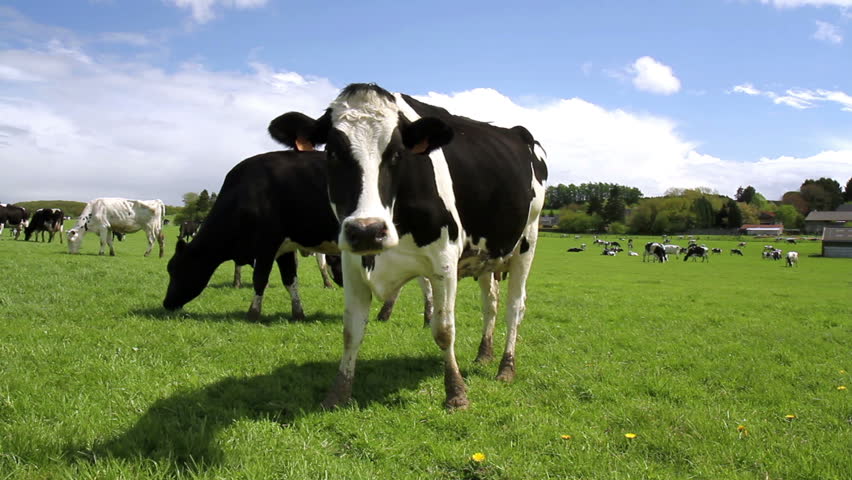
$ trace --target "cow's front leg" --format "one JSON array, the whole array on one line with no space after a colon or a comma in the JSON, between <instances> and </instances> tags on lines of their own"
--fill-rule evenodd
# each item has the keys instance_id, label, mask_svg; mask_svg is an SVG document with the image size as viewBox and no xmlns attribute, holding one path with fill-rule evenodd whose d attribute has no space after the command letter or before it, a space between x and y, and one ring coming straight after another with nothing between
<instances>
[{"instance_id":1,"label":"cow's front leg","mask_svg":"<svg viewBox=\"0 0 852 480\"><path fill-rule=\"evenodd\" d=\"M241 280L241 266L235 262L235 265L233 281L233 287L236 288L241 288L242 285Z\"/></svg>"},{"instance_id":2,"label":"cow's front leg","mask_svg":"<svg viewBox=\"0 0 852 480\"><path fill-rule=\"evenodd\" d=\"M435 309L431 325L432 334L435 341L444 354L445 380L444 379L446 396L445 405L448 409L465 409L468 405L468 400L466 394L466 388L457 363L454 351L455 330L454 323L454 305L457 286L457 279L454 269L443 276L430 278L433 292Z\"/></svg>"},{"instance_id":3,"label":"cow's front leg","mask_svg":"<svg viewBox=\"0 0 852 480\"><path fill-rule=\"evenodd\" d=\"M333 408L348 402L351 397L357 355L364 336L369 314L372 295L370 289L362 275L361 257L349 252L343 252L342 261L345 307L343 317L344 328L343 333L344 350L337 375L331 388L322 404L323 408Z\"/></svg>"},{"instance_id":4,"label":"cow's front leg","mask_svg":"<svg viewBox=\"0 0 852 480\"><path fill-rule=\"evenodd\" d=\"M319 271L320 271L323 282L324 288L332 289L334 286L328 271L329 267L326 261L325 255L318 253L314 255L316 259Z\"/></svg>"},{"instance_id":5,"label":"cow's front leg","mask_svg":"<svg viewBox=\"0 0 852 480\"><path fill-rule=\"evenodd\" d=\"M493 360L493 336L498 307L499 287L499 283L491 273L483 273L478 279L481 296L481 305L483 320L483 333L475 362L483 363Z\"/></svg>"},{"instance_id":6,"label":"cow's front leg","mask_svg":"<svg viewBox=\"0 0 852 480\"><path fill-rule=\"evenodd\" d=\"M102 233L99 236L100 246L99 255L104 255L105 253L105 249L107 242L106 236Z\"/></svg>"}]
</instances>

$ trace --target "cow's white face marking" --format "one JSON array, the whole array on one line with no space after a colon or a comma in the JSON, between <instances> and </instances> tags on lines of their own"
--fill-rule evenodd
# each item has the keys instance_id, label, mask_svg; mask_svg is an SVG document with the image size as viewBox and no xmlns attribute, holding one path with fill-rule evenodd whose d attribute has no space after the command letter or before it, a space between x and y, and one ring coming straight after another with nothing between
<instances>
[{"instance_id":1,"label":"cow's white face marking","mask_svg":"<svg viewBox=\"0 0 852 480\"><path fill-rule=\"evenodd\" d=\"M350 154L361 170L360 186L361 190L354 210L341 220L340 250L353 250L344 233L347 224L361 221L378 219L384 222L387 228L387 233L381 244L382 249L394 247L400 242L392 217L393 201L388 205L383 204L380 190L389 187L381 184L380 169L384 154L391 142L399 121L399 110L395 103L372 91L363 91L335 100L330 106L332 127L346 137ZM335 153L330 149L330 155Z\"/></svg>"}]
</instances>

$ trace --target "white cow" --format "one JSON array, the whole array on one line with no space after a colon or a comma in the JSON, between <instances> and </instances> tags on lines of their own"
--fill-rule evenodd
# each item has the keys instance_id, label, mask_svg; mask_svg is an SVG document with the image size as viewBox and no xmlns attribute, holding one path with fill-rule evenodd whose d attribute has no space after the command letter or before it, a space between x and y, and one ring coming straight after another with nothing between
<instances>
[{"instance_id":1,"label":"white cow","mask_svg":"<svg viewBox=\"0 0 852 480\"><path fill-rule=\"evenodd\" d=\"M798 257L799 259L798 253L794 251L790 251L789 253L788 251L786 258L786 262L788 267L798 266Z\"/></svg>"},{"instance_id":2,"label":"white cow","mask_svg":"<svg viewBox=\"0 0 852 480\"><path fill-rule=\"evenodd\" d=\"M672 244L666 244L664 245L663 246L664 250L667 255L674 255L675 257L679 259L679 255L682 248L678 245Z\"/></svg>"},{"instance_id":3,"label":"white cow","mask_svg":"<svg viewBox=\"0 0 852 480\"><path fill-rule=\"evenodd\" d=\"M152 250L155 239L159 245L159 256L163 258L164 248L164 237L162 231L163 221L165 213L165 204L160 200L136 200L121 198L97 198L87 204L78 220L76 226L67 232L69 253L74 254L78 253L86 232L91 232L100 236L100 255L104 255L105 245L109 245L110 255L115 256L112 232L124 234L133 233L141 230L145 231L148 241L148 247L144 255L148 256Z\"/></svg>"}]
</instances>

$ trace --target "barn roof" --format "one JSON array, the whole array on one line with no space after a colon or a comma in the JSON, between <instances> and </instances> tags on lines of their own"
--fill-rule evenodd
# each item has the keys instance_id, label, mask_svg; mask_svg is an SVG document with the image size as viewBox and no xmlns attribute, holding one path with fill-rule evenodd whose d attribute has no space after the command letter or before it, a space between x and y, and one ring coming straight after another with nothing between
<instances>
[{"instance_id":1,"label":"barn roof","mask_svg":"<svg viewBox=\"0 0 852 480\"><path fill-rule=\"evenodd\" d=\"M745 224L740 227L740 229L773 229L771 230L779 229L783 229L783 224Z\"/></svg>"},{"instance_id":2,"label":"barn roof","mask_svg":"<svg viewBox=\"0 0 852 480\"><path fill-rule=\"evenodd\" d=\"M825 228L823 231L823 236L822 240L825 241L852 243L852 228Z\"/></svg>"},{"instance_id":3,"label":"barn roof","mask_svg":"<svg viewBox=\"0 0 852 480\"><path fill-rule=\"evenodd\" d=\"M852 221L852 211L812 211L805 219L805 221Z\"/></svg>"}]
</instances>

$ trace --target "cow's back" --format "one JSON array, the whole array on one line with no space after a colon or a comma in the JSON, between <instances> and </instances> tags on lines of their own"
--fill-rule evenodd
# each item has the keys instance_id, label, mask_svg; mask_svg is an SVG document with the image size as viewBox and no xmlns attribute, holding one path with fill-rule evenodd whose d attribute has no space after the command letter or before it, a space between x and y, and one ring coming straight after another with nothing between
<instances>
[{"instance_id":1,"label":"cow's back","mask_svg":"<svg viewBox=\"0 0 852 480\"><path fill-rule=\"evenodd\" d=\"M222 261L232 259L240 263L250 263L258 252L286 239L302 245L318 245L336 240L338 224L329 204L325 171L325 152L276 151L262 154L243 160L227 174L213 207L190 247L205 250Z\"/></svg>"}]
</instances>

